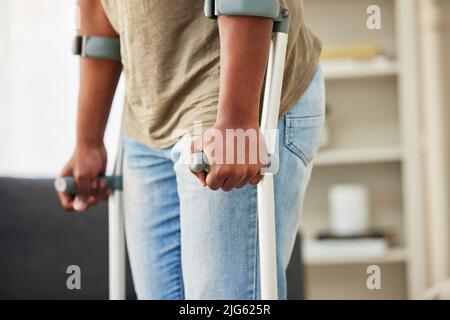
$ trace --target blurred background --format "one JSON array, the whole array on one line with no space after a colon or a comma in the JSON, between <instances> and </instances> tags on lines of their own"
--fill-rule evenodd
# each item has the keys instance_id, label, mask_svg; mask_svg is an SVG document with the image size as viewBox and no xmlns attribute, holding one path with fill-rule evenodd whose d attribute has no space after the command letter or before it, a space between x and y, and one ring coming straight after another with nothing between
<instances>
[{"instance_id":1,"label":"blurred background","mask_svg":"<svg viewBox=\"0 0 450 320\"><path fill-rule=\"evenodd\" d=\"M450 135L448 123L450 116L450 0L304 0L307 25L323 40L322 64L327 84L327 125L322 146L315 160L315 168L306 197L300 231L302 242L296 247L295 260L291 268L290 287L296 289L296 298L319 299L393 299L448 298L450 266L449 209L450 203ZM59 208L51 182L71 155L75 140L75 124L78 81L78 59L69 54L74 33L75 1L41 0L1 0L0 6L0 218L0 298L107 298L107 205L102 205L86 215L66 214ZM123 85L119 85L106 137L110 160L115 156L123 98ZM81 267L84 287L76 292L66 288L66 267L73 264ZM367 285L373 266L380 269L380 287Z\"/></svg>"}]
</instances>

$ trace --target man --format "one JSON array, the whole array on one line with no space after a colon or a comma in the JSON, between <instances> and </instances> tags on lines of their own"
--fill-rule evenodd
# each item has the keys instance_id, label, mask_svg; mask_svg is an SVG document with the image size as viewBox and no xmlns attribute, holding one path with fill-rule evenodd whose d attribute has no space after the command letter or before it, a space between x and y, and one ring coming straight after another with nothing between
<instances>
[{"instance_id":1,"label":"man","mask_svg":"<svg viewBox=\"0 0 450 320\"><path fill-rule=\"evenodd\" d=\"M124 185L126 236L136 293L140 299L256 299L260 297L257 222L256 184L262 179L261 171L265 162L264 156L250 162L251 153L264 154L265 144L259 133L260 99L273 23L271 19L243 16L221 16L216 22L203 17L203 0L79 0L81 15L80 34L121 38L122 64L112 61L82 58L76 149L61 175L73 175L77 183L77 196L59 194L64 208L82 212L92 205L107 198L110 193L103 181L94 178L104 173L107 160L103 137L112 100L120 74L124 72L126 83L126 99ZM291 25L280 117L279 147L280 169L275 179L278 282L280 299L286 297L285 269L289 260L298 226L302 201L312 168L311 161L319 145L324 119L324 85L318 62L320 44L303 22L301 1L287 0L283 3L290 11ZM182 160L186 139L178 140L180 132L192 133L199 120L205 131L191 143L191 152L205 151L211 165L208 173L192 174ZM245 143L229 143L226 137L231 128L236 132L253 132L255 139L244 139ZM245 162L238 161L235 154L244 154Z\"/></svg>"}]
</instances>

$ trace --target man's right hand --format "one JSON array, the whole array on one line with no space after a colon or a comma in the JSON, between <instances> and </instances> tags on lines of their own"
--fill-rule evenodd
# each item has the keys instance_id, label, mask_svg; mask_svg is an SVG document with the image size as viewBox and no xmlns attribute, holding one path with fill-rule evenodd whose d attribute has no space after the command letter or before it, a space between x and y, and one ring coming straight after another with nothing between
<instances>
[{"instance_id":1,"label":"man's right hand","mask_svg":"<svg viewBox=\"0 0 450 320\"><path fill-rule=\"evenodd\" d=\"M61 177L70 176L75 177L77 194L72 195L61 193L58 194L62 205L66 211L71 211L84 212L91 206L99 202L106 200L112 191L106 187L106 180L96 178L105 174L107 159L107 153L105 148L102 144L101 146L78 146L69 162L65 166L60 175Z\"/></svg>"}]
</instances>

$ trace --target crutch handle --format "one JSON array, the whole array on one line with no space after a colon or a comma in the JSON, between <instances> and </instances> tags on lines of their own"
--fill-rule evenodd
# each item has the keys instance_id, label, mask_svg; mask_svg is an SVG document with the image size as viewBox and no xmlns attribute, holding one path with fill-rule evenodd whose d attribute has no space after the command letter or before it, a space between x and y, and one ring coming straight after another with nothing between
<instances>
[{"instance_id":1,"label":"crutch handle","mask_svg":"<svg viewBox=\"0 0 450 320\"><path fill-rule=\"evenodd\" d=\"M189 170L194 173L204 172L209 172L210 168L206 154L201 152L191 154L191 161L189 165ZM268 156L268 164L264 167L263 174L275 174L278 170L278 164L277 157L273 157L270 153Z\"/></svg>"},{"instance_id":2,"label":"crutch handle","mask_svg":"<svg viewBox=\"0 0 450 320\"><path fill-rule=\"evenodd\" d=\"M189 170L194 173L199 173L205 171L205 172L209 172L210 167L206 154L203 152L199 152L191 154L191 161L189 165Z\"/></svg>"},{"instance_id":3,"label":"crutch handle","mask_svg":"<svg viewBox=\"0 0 450 320\"><path fill-rule=\"evenodd\" d=\"M76 194L76 183L75 178L71 176L63 177L57 178L54 182L54 186L57 191L62 193L71 194ZM122 182L122 176L105 176L103 177L98 177L98 179L105 179L107 184L107 188L114 190L122 190L123 187Z\"/></svg>"}]
</instances>

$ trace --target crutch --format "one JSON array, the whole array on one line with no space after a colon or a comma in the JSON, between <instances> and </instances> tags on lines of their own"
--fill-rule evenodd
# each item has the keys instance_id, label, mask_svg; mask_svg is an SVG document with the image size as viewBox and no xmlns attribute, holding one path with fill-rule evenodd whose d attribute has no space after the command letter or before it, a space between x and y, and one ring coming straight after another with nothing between
<instances>
[{"instance_id":1,"label":"crutch","mask_svg":"<svg viewBox=\"0 0 450 320\"><path fill-rule=\"evenodd\" d=\"M267 146L273 162L277 155L276 148L278 140L278 135L271 134L278 129L278 125L282 88L288 39L289 12L283 8L281 21L275 21L273 37L271 44L269 60L267 70L261 122L260 126L265 136ZM275 207L273 175L269 174L259 183L257 189L258 197L258 221L259 243L260 266L261 288L261 300L278 300L277 273L276 238L275 215Z\"/></svg>"},{"instance_id":2,"label":"crutch","mask_svg":"<svg viewBox=\"0 0 450 320\"><path fill-rule=\"evenodd\" d=\"M112 171L109 176L99 178L106 178L107 186L114 191L109 198L108 223L109 247L109 298L112 300L124 300L126 297L126 255L125 242L124 211L122 189L123 151L123 121L122 121L116 157ZM120 38L118 38L84 35L75 37L73 42L72 53L83 57L121 61ZM76 194L76 185L74 177L63 177L55 180L55 187L58 192Z\"/></svg>"},{"instance_id":3,"label":"crutch","mask_svg":"<svg viewBox=\"0 0 450 320\"><path fill-rule=\"evenodd\" d=\"M109 247L109 296L110 300L125 300L126 296L126 259L125 242L124 219L124 211L122 189L123 152L123 142L120 138L117 155L111 175L104 177L98 177L106 179L107 186L114 191L110 196L108 202L108 225ZM55 180L55 189L59 192L71 194L76 194L76 185L74 177L63 177Z\"/></svg>"},{"instance_id":4,"label":"crutch","mask_svg":"<svg viewBox=\"0 0 450 320\"><path fill-rule=\"evenodd\" d=\"M277 132L278 126L279 114L287 46L288 42L289 14L287 9L280 7L280 13L278 17L274 19L274 25L266 76L262 115L260 127L264 135L270 156L272 167L278 162L276 150L278 139L278 135L272 133ZM258 197L258 222L259 244L261 295L261 300L278 300L276 241L274 191L273 174L269 173L258 185L257 189ZM193 162L190 167L191 171L197 172L202 171L208 171L208 166L206 157L203 153L193 154ZM272 172L278 169L272 168Z\"/></svg>"},{"instance_id":5,"label":"crutch","mask_svg":"<svg viewBox=\"0 0 450 320\"><path fill-rule=\"evenodd\" d=\"M126 296L126 258L124 220L124 211L122 189L123 152L123 151L122 129L117 151L117 156L110 176L102 177L98 177L106 179L107 187L114 191L110 196L108 202L108 225L109 247L109 300L125 300ZM55 189L59 192L71 194L76 194L76 185L74 177L63 177L55 180Z\"/></svg>"},{"instance_id":6,"label":"crutch","mask_svg":"<svg viewBox=\"0 0 450 320\"><path fill-rule=\"evenodd\" d=\"M205 14L209 17L216 17L221 9L230 15L245 15L269 17L274 18L274 25L267 70L261 122L260 126L265 138L271 158L271 164L275 163L277 138L273 134L278 126L279 111L288 38L289 22L289 12L275 0L247 0L239 5L236 0L223 2L223 6L218 5L218 0L205 0ZM108 187L115 190L109 199L109 296L111 300L125 300L126 260L125 251L124 220L122 188L123 152L122 136L121 132L118 150L112 175L106 178ZM277 279L275 216L273 175L268 174L258 186L258 223L260 262L261 294L262 300L274 300L278 299ZM120 59L117 40L99 37L86 36L76 38L74 53L99 58ZM55 187L59 192L76 193L76 186L73 177L66 177L55 180ZM208 168L203 154L196 154L190 166L191 171L202 171ZM262 6L263 1L265 4L276 3L275 14L266 15L269 5Z\"/></svg>"}]
</instances>

